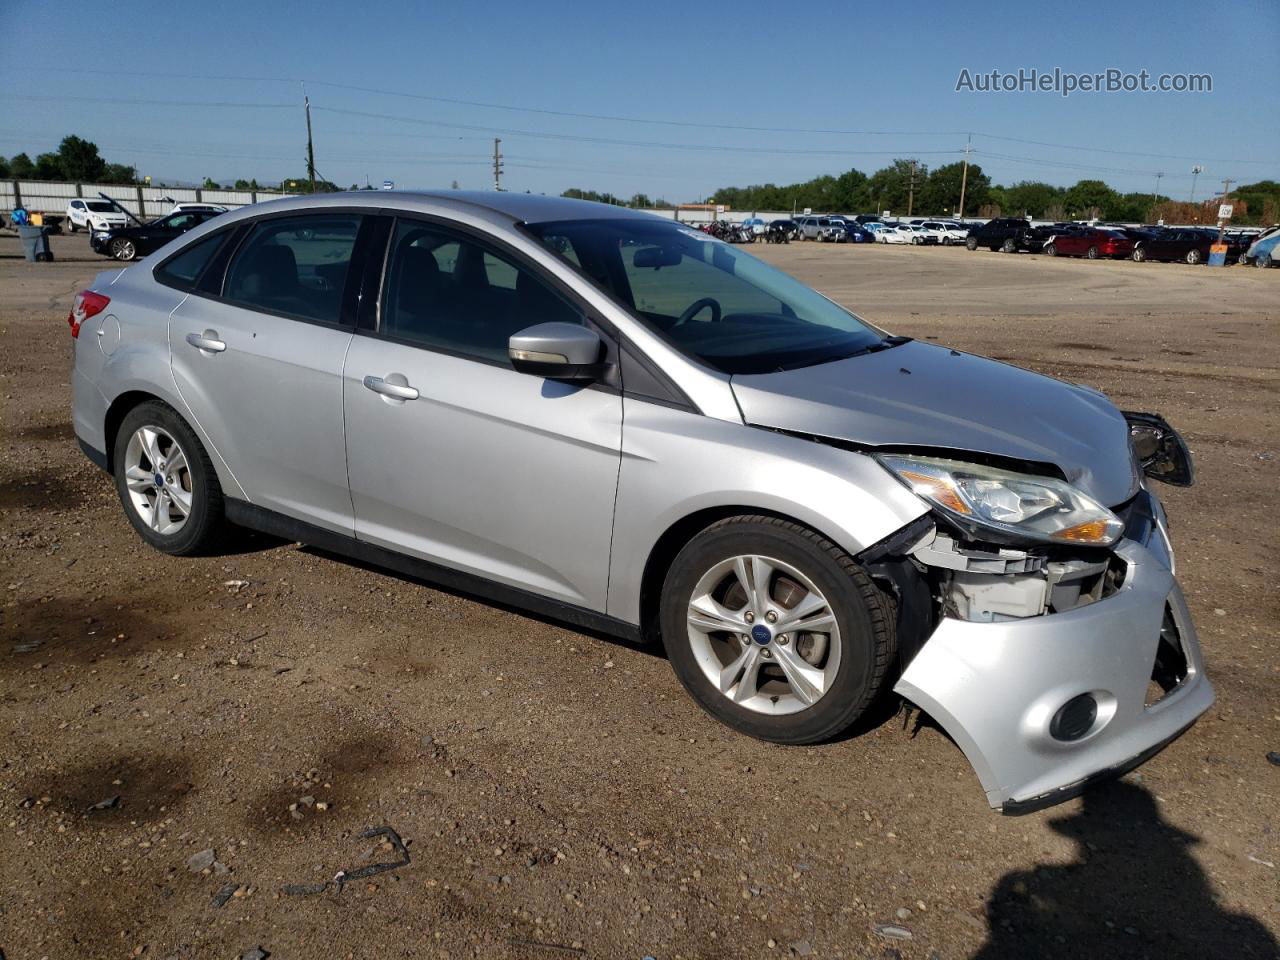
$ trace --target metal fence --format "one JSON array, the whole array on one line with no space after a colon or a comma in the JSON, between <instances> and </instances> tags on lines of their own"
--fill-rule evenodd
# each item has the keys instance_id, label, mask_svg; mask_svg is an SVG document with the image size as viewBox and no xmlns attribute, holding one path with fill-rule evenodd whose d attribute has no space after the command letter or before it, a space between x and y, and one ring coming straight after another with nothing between
<instances>
[{"instance_id":1,"label":"metal fence","mask_svg":"<svg viewBox=\"0 0 1280 960\"><path fill-rule=\"evenodd\" d=\"M46 181L0 180L0 209L6 213L21 203L28 211L52 214L64 214L70 201L77 198L97 199L103 193L142 219L168 213L175 202L200 202L218 204L231 209L267 200L290 196L295 194L266 190L237 190L78 183Z\"/></svg>"}]
</instances>

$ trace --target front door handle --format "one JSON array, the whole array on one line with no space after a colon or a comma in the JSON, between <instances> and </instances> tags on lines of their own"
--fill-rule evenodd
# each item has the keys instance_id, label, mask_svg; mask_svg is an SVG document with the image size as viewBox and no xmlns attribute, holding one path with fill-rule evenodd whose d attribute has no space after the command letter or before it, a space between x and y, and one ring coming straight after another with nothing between
<instances>
[{"instance_id":1,"label":"front door handle","mask_svg":"<svg viewBox=\"0 0 1280 960\"><path fill-rule=\"evenodd\" d=\"M190 333L185 337L188 343L202 351L213 353L223 352L226 348L225 342L218 338L216 330L206 330L202 333Z\"/></svg>"},{"instance_id":2,"label":"front door handle","mask_svg":"<svg viewBox=\"0 0 1280 960\"><path fill-rule=\"evenodd\" d=\"M419 391L406 383L396 383L384 378L370 375L363 378L363 385L374 392L389 397L400 400L414 400L419 398ZM401 376L392 373L391 377L398 377L403 380Z\"/></svg>"}]
</instances>

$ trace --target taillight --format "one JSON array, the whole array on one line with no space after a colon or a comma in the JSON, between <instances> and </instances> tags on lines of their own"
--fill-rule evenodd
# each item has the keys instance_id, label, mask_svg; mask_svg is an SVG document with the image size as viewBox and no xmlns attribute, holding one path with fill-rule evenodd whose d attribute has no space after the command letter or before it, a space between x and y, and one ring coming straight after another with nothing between
<instances>
[{"instance_id":1,"label":"taillight","mask_svg":"<svg viewBox=\"0 0 1280 960\"><path fill-rule=\"evenodd\" d=\"M68 317L68 321L73 339L78 338L81 326L85 321L104 310L110 303L109 297L87 290L77 294L70 313Z\"/></svg>"}]
</instances>

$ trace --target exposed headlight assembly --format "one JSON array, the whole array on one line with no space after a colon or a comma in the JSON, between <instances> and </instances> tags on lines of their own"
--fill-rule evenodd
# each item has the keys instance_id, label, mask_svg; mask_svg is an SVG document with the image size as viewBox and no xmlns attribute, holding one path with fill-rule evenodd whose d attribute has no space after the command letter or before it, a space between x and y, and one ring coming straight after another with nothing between
<instances>
[{"instance_id":1,"label":"exposed headlight assembly","mask_svg":"<svg viewBox=\"0 0 1280 960\"><path fill-rule=\"evenodd\" d=\"M1130 445L1137 460L1146 476L1177 486L1191 486L1194 481L1194 469L1191 456L1181 436L1160 415L1127 411L1123 414L1129 425Z\"/></svg>"},{"instance_id":2,"label":"exposed headlight assembly","mask_svg":"<svg viewBox=\"0 0 1280 960\"><path fill-rule=\"evenodd\" d=\"M1109 510L1063 480L1013 472L979 464L932 457L886 454L876 458L910 489L974 536L1005 540L1071 544L1087 546L1107 546L1118 540L1125 525Z\"/></svg>"}]
</instances>

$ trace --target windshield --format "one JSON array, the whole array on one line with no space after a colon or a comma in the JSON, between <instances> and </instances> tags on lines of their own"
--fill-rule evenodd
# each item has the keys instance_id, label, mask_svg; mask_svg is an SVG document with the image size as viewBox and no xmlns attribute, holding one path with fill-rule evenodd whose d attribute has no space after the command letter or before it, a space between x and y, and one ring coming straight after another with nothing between
<instances>
[{"instance_id":1,"label":"windshield","mask_svg":"<svg viewBox=\"0 0 1280 960\"><path fill-rule=\"evenodd\" d=\"M679 350L728 374L762 373L822 363L893 344L883 334L803 284L742 251L683 225L654 218L652 222L639 219L569 221L530 225L528 230Z\"/></svg>"},{"instance_id":2,"label":"windshield","mask_svg":"<svg viewBox=\"0 0 1280 960\"><path fill-rule=\"evenodd\" d=\"M115 212L116 208L112 205L104 201L92 201L86 201L87 208L91 211L96 212Z\"/></svg>"}]
</instances>

